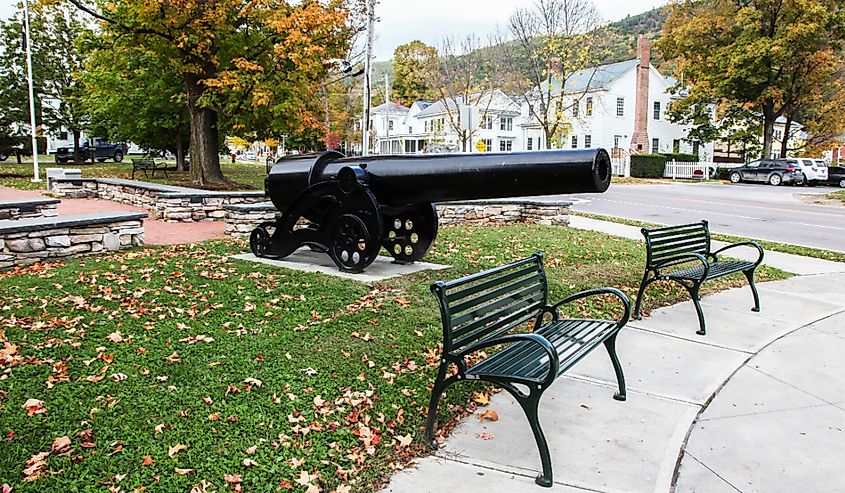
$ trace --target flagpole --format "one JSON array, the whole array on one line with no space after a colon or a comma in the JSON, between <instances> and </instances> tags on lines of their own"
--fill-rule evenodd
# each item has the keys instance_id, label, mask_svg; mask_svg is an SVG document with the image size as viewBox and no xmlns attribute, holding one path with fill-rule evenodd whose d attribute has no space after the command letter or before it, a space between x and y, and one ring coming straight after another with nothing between
<instances>
[{"instance_id":1,"label":"flagpole","mask_svg":"<svg viewBox=\"0 0 845 493\"><path fill-rule=\"evenodd\" d=\"M36 183L41 182L39 170L38 155L38 150L36 134L36 126L35 105L33 81L32 68L32 62L29 31L30 24L29 15L29 0L24 0L25 12L25 41L26 47L27 69L29 100L31 129L33 164L33 173L34 177L31 181Z\"/></svg>"},{"instance_id":2,"label":"flagpole","mask_svg":"<svg viewBox=\"0 0 845 493\"><path fill-rule=\"evenodd\" d=\"M370 117L371 95L371 69L373 40L374 16L375 0L367 0L367 33L365 67L364 79L363 110L363 118L362 127L363 131L362 140L362 156L369 156L370 138Z\"/></svg>"}]
</instances>

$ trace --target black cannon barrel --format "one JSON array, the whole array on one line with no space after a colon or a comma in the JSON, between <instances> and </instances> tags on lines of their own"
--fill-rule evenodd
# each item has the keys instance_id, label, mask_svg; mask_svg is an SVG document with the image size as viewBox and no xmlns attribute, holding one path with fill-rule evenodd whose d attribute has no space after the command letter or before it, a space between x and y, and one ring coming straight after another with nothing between
<instances>
[{"instance_id":1,"label":"black cannon barrel","mask_svg":"<svg viewBox=\"0 0 845 493\"><path fill-rule=\"evenodd\" d=\"M528 152L370 156L362 157L344 157L339 153L331 151L318 156L312 155L283 160L273 166L265 182L266 192L279 210L284 210L298 194L310 185L335 178L343 167L366 167L366 182L381 204L397 206L422 203L572 193L603 193L610 185L611 169L610 159L605 149L532 151Z\"/></svg>"}]
</instances>

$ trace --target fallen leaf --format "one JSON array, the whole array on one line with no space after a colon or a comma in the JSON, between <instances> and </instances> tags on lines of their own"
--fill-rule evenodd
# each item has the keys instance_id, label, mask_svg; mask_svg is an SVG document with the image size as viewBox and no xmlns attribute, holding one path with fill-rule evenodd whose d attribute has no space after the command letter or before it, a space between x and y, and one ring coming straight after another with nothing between
<instances>
[{"instance_id":1,"label":"fallen leaf","mask_svg":"<svg viewBox=\"0 0 845 493\"><path fill-rule=\"evenodd\" d=\"M168 448L168 457L172 457L179 452L183 450L187 449L187 446L183 444L178 444L176 445Z\"/></svg>"},{"instance_id":2,"label":"fallen leaf","mask_svg":"<svg viewBox=\"0 0 845 493\"><path fill-rule=\"evenodd\" d=\"M257 449L257 445L250 446L252 447L247 448L245 452L249 455L251 455L255 453Z\"/></svg>"},{"instance_id":3,"label":"fallen leaf","mask_svg":"<svg viewBox=\"0 0 845 493\"><path fill-rule=\"evenodd\" d=\"M116 382L123 381L127 379L128 377L126 374L122 373L111 374L111 379Z\"/></svg>"},{"instance_id":4,"label":"fallen leaf","mask_svg":"<svg viewBox=\"0 0 845 493\"><path fill-rule=\"evenodd\" d=\"M476 437L484 440L490 440L494 438L495 437L491 434L487 433L478 433L477 432Z\"/></svg>"},{"instance_id":5,"label":"fallen leaf","mask_svg":"<svg viewBox=\"0 0 845 493\"><path fill-rule=\"evenodd\" d=\"M165 358L165 361L169 363L180 363L181 361L181 357L179 357L175 350L172 354Z\"/></svg>"},{"instance_id":6,"label":"fallen leaf","mask_svg":"<svg viewBox=\"0 0 845 493\"><path fill-rule=\"evenodd\" d=\"M47 409L43 404L43 402L37 399L31 398L24 403L21 407L27 410L28 416L46 413Z\"/></svg>"},{"instance_id":7,"label":"fallen leaf","mask_svg":"<svg viewBox=\"0 0 845 493\"><path fill-rule=\"evenodd\" d=\"M591 410L592 409L591 406L584 404L582 404L579 406L587 410Z\"/></svg>"},{"instance_id":8,"label":"fallen leaf","mask_svg":"<svg viewBox=\"0 0 845 493\"><path fill-rule=\"evenodd\" d=\"M251 459L247 458L243 460L242 463L245 467L250 467L259 465L258 464L258 463Z\"/></svg>"},{"instance_id":9,"label":"fallen leaf","mask_svg":"<svg viewBox=\"0 0 845 493\"><path fill-rule=\"evenodd\" d=\"M142 462L142 466L150 466L154 464L154 460L149 455L145 455L147 456L144 456Z\"/></svg>"},{"instance_id":10,"label":"fallen leaf","mask_svg":"<svg viewBox=\"0 0 845 493\"><path fill-rule=\"evenodd\" d=\"M162 434L165 428L165 424L161 423L161 424L155 426L154 430L154 434Z\"/></svg>"},{"instance_id":11,"label":"fallen leaf","mask_svg":"<svg viewBox=\"0 0 845 493\"><path fill-rule=\"evenodd\" d=\"M226 483L233 484L240 484L242 481L241 477L237 474L224 474L224 480Z\"/></svg>"},{"instance_id":12,"label":"fallen leaf","mask_svg":"<svg viewBox=\"0 0 845 493\"><path fill-rule=\"evenodd\" d=\"M67 452L70 452L71 439L67 436L63 436L54 439L52 443L52 452L60 454Z\"/></svg>"},{"instance_id":13,"label":"fallen leaf","mask_svg":"<svg viewBox=\"0 0 845 493\"><path fill-rule=\"evenodd\" d=\"M410 305L412 303L411 302L404 298L398 298L394 301L396 301L396 303L402 307L406 307Z\"/></svg>"},{"instance_id":14,"label":"fallen leaf","mask_svg":"<svg viewBox=\"0 0 845 493\"><path fill-rule=\"evenodd\" d=\"M395 437L399 442L399 447L406 447L412 443L413 439L413 438L409 433L408 435L402 436L395 436Z\"/></svg>"},{"instance_id":15,"label":"fallen leaf","mask_svg":"<svg viewBox=\"0 0 845 493\"><path fill-rule=\"evenodd\" d=\"M108 335L106 338L108 340L115 343L120 343L126 341L123 337L119 330Z\"/></svg>"},{"instance_id":16,"label":"fallen leaf","mask_svg":"<svg viewBox=\"0 0 845 493\"><path fill-rule=\"evenodd\" d=\"M260 388L262 384L262 381L251 377L244 380L244 383L249 385L253 385L256 387Z\"/></svg>"},{"instance_id":17,"label":"fallen leaf","mask_svg":"<svg viewBox=\"0 0 845 493\"><path fill-rule=\"evenodd\" d=\"M492 410L489 409L484 412L479 414L479 418L483 421L487 419L494 422L499 420L499 418L496 412Z\"/></svg>"},{"instance_id":18,"label":"fallen leaf","mask_svg":"<svg viewBox=\"0 0 845 493\"><path fill-rule=\"evenodd\" d=\"M475 392L472 400L476 403L483 406L489 404L489 398L486 394L478 392Z\"/></svg>"},{"instance_id":19,"label":"fallen leaf","mask_svg":"<svg viewBox=\"0 0 845 493\"><path fill-rule=\"evenodd\" d=\"M208 397L204 397L203 400L207 405L211 405L213 402L211 398L207 396Z\"/></svg>"},{"instance_id":20,"label":"fallen leaf","mask_svg":"<svg viewBox=\"0 0 845 493\"><path fill-rule=\"evenodd\" d=\"M174 470L176 473L184 476L185 475L193 474L194 473L194 469L188 468L175 468Z\"/></svg>"}]
</instances>

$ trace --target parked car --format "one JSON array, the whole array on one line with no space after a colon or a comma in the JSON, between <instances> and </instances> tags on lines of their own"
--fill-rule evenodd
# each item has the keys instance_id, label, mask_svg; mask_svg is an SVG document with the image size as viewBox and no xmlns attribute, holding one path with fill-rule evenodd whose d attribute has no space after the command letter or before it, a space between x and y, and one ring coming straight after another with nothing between
<instances>
[{"instance_id":1,"label":"parked car","mask_svg":"<svg viewBox=\"0 0 845 493\"><path fill-rule=\"evenodd\" d=\"M834 186L838 186L845 189L845 167L839 166L832 166L828 168L828 178L826 184Z\"/></svg>"},{"instance_id":2,"label":"parked car","mask_svg":"<svg viewBox=\"0 0 845 493\"><path fill-rule=\"evenodd\" d=\"M116 162L121 162L127 151L127 146L123 143L111 143L104 139L93 139L93 147L87 142L80 146L80 157L85 161L90 161L93 157L99 162L103 162L108 159L112 159ZM66 163L74 160L74 151L73 147L59 147L56 152L55 158L58 163Z\"/></svg>"},{"instance_id":3,"label":"parked car","mask_svg":"<svg viewBox=\"0 0 845 493\"><path fill-rule=\"evenodd\" d=\"M827 180L828 174L828 170L823 160L819 159L803 158L798 158L796 161L803 174L803 180L805 185L810 185L810 186L823 183Z\"/></svg>"},{"instance_id":4,"label":"parked car","mask_svg":"<svg viewBox=\"0 0 845 493\"><path fill-rule=\"evenodd\" d=\"M768 183L774 186L785 184L802 185L804 182L803 173L798 164L796 159L765 159L750 162L740 167L732 168L729 174L729 178L732 183L749 182L757 182Z\"/></svg>"}]
</instances>

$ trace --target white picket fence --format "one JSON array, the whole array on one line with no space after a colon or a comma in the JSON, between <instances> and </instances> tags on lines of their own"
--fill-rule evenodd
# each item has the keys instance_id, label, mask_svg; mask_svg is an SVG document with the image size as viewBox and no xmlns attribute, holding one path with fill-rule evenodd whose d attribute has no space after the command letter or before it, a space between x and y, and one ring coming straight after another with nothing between
<instances>
[{"instance_id":1,"label":"white picket fence","mask_svg":"<svg viewBox=\"0 0 845 493\"><path fill-rule=\"evenodd\" d=\"M666 178L677 179L707 179L709 176L709 170L717 168L717 164L712 162L677 162L673 160L666 163L663 176Z\"/></svg>"},{"instance_id":2,"label":"white picket fence","mask_svg":"<svg viewBox=\"0 0 845 493\"><path fill-rule=\"evenodd\" d=\"M630 177L630 156L626 153L620 156L611 158L612 170L612 176Z\"/></svg>"}]
</instances>

